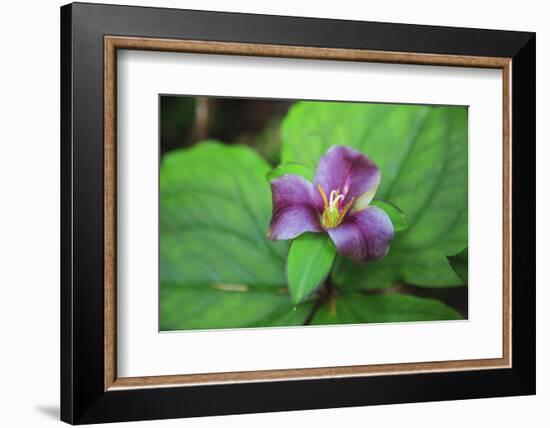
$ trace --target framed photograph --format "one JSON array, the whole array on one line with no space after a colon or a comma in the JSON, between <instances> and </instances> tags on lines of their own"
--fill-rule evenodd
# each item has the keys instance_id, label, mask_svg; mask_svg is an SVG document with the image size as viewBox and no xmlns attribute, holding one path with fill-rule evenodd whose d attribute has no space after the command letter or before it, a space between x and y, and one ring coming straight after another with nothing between
<instances>
[{"instance_id":1,"label":"framed photograph","mask_svg":"<svg viewBox=\"0 0 550 428\"><path fill-rule=\"evenodd\" d=\"M75 3L61 8L61 223L61 419L75 424L535 394L535 37L533 33Z\"/></svg>"}]
</instances>

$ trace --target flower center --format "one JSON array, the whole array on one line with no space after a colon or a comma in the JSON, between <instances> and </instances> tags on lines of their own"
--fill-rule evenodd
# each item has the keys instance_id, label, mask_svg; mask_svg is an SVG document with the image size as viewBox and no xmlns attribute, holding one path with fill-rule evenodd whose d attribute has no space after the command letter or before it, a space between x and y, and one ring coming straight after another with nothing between
<instances>
[{"instance_id":1,"label":"flower center","mask_svg":"<svg viewBox=\"0 0 550 428\"><path fill-rule=\"evenodd\" d=\"M317 187L323 199L324 207L321 217L322 226L327 229L337 227L343 220L346 214L350 208L355 198L351 198L346 204L345 202L348 186L344 186L344 192L341 194L339 189L331 190L330 194L328 199L323 188L319 184Z\"/></svg>"}]
</instances>

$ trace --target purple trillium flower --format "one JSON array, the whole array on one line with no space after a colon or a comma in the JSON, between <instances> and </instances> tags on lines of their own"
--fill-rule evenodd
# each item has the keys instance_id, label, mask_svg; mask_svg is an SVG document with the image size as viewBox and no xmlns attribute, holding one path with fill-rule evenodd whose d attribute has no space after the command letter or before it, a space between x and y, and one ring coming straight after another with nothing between
<instances>
[{"instance_id":1,"label":"purple trillium flower","mask_svg":"<svg viewBox=\"0 0 550 428\"><path fill-rule=\"evenodd\" d=\"M292 239L306 232L328 233L335 245L338 252L358 263L364 263L382 258L388 253L390 244L394 234L392 222L386 213L378 207L369 205L377 190L381 177L380 170L370 159L361 153L345 146L332 146L319 161L313 183L300 176L291 174L284 175L271 181L273 205L272 217L268 235L271 240L285 240Z\"/></svg>"}]
</instances>

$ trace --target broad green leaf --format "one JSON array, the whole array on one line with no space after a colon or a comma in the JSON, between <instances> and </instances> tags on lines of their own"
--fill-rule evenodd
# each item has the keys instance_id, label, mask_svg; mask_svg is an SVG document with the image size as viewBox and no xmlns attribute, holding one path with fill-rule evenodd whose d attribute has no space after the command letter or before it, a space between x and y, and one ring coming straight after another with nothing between
<instances>
[{"instance_id":1,"label":"broad green leaf","mask_svg":"<svg viewBox=\"0 0 550 428\"><path fill-rule=\"evenodd\" d=\"M375 206L384 210L392 222L395 232L399 232L409 228L405 218L405 214L397 207L390 203L380 200L374 200L369 204Z\"/></svg>"},{"instance_id":2,"label":"broad green leaf","mask_svg":"<svg viewBox=\"0 0 550 428\"><path fill-rule=\"evenodd\" d=\"M416 255L406 253L398 248L390 248L389 254L384 259L372 262L365 266L359 267L344 257L337 257L334 264L334 268L331 274L331 278L334 283L346 290L358 290L366 288L382 288L389 287L395 284L404 282L419 285L436 287L441 286L455 286L462 285L462 282L450 266L446 256L437 249L429 249L418 251ZM416 282L410 279L419 278ZM396 235L395 241L400 238Z\"/></svg>"},{"instance_id":3,"label":"broad green leaf","mask_svg":"<svg viewBox=\"0 0 550 428\"><path fill-rule=\"evenodd\" d=\"M281 164L274 168L268 173L267 177L268 181L269 181L287 174L299 175L311 182L314 176L314 170L307 166L303 164L297 163L287 163L285 164Z\"/></svg>"},{"instance_id":4,"label":"broad green leaf","mask_svg":"<svg viewBox=\"0 0 550 428\"><path fill-rule=\"evenodd\" d=\"M333 262L336 252L334 245L328 235L323 233L305 233L293 240L289 250L287 262L287 270L288 284L293 304L297 304L312 293L322 282L327 277Z\"/></svg>"},{"instance_id":5,"label":"broad green leaf","mask_svg":"<svg viewBox=\"0 0 550 428\"><path fill-rule=\"evenodd\" d=\"M424 321L445 320L455 320L462 319L461 315L453 309L436 300L420 298L404 294L392 293L377 295L366 295L358 293L347 293L321 306L315 314L312 320L312 324L343 324Z\"/></svg>"},{"instance_id":6,"label":"broad green leaf","mask_svg":"<svg viewBox=\"0 0 550 428\"><path fill-rule=\"evenodd\" d=\"M171 330L258 327L303 325L312 307L312 303L306 303L293 308L290 303L286 288L282 288L278 291L251 289L244 287L239 289L238 285L222 284L212 284L201 287L189 287L183 284L163 283L161 290L160 307L161 314L160 321L160 329L164 331Z\"/></svg>"},{"instance_id":7,"label":"broad green leaf","mask_svg":"<svg viewBox=\"0 0 550 428\"><path fill-rule=\"evenodd\" d=\"M463 281L467 286L468 282L468 248L466 248L458 254L448 257L449 262L454 270L457 274Z\"/></svg>"},{"instance_id":8,"label":"broad green leaf","mask_svg":"<svg viewBox=\"0 0 550 428\"><path fill-rule=\"evenodd\" d=\"M408 228L395 237L387 257L362 267L338 256L331 277L339 287L349 289L386 287L399 282L404 282L431 287L462 285L462 281L451 268L447 260L448 255L455 254L467 246L467 108L453 107L350 103L301 102L292 107L282 124L282 161L303 163L315 169L319 159L332 145L346 145L367 154L381 168L382 178L376 197L393 203L407 215Z\"/></svg>"},{"instance_id":9,"label":"broad green leaf","mask_svg":"<svg viewBox=\"0 0 550 428\"><path fill-rule=\"evenodd\" d=\"M271 215L271 197L269 185L265 178L271 167L252 150L241 146L227 146L214 142L202 142L192 148L171 152L162 159L160 178L160 279L161 283L160 326L167 329L216 328L278 325L276 313L292 312L292 307L288 294L283 293L286 289L285 263L288 244L284 242L272 242L267 239L266 234ZM306 320L301 311L295 314L296 322Z\"/></svg>"}]
</instances>

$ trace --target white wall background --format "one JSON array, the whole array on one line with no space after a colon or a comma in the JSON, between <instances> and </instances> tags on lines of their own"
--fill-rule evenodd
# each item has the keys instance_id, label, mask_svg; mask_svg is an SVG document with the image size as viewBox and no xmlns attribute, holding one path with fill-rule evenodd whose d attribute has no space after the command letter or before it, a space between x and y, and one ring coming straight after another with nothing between
<instances>
[{"instance_id":1,"label":"white wall background","mask_svg":"<svg viewBox=\"0 0 550 428\"><path fill-rule=\"evenodd\" d=\"M59 74L59 7L63 2L56 0L3 2L0 10L1 52L0 82L0 346L0 425L8 427L42 427L58 425L59 387ZM434 0L367 2L352 0L301 2L294 0L278 0L267 2L240 0L166 0L120 1L127 4L349 19L537 31L537 158L537 226L538 234L537 251L538 391L538 396L325 410L134 423L124 426L193 427L218 427L345 426L349 427L380 426L434 427L497 426L501 428L521 426L547 426L550 420L546 407L550 402L550 369L548 365L550 350L550 317L544 302L549 300L550 274L543 266L550 256L545 240L549 238L547 186L550 182L550 170L544 161L550 157L548 116L549 76L550 31L545 3L537 0L495 1L464 0L446 4Z\"/></svg>"}]
</instances>

